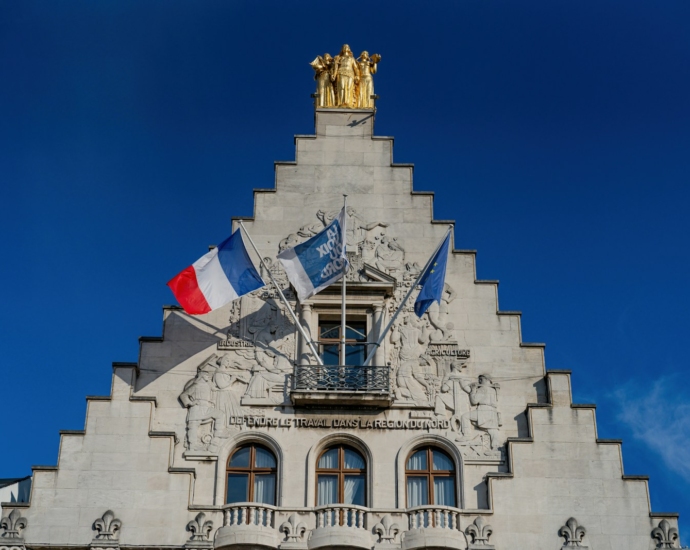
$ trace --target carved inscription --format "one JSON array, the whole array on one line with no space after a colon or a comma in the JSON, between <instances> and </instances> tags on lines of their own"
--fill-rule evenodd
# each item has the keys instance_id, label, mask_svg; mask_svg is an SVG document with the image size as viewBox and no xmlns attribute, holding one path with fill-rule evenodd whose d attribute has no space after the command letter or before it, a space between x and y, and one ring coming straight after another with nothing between
<instances>
[{"instance_id":1,"label":"carved inscription","mask_svg":"<svg viewBox=\"0 0 690 550\"><path fill-rule=\"evenodd\" d=\"M276 428L305 428L312 429L317 428L334 429L406 430L451 429L451 424L449 420L439 419L412 419L400 420L370 419L361 417L341 419L325 417L302 418L282 417L270 417L246 415L247 416L230 417L230 424L237 426Z\"/></svg>"}]
</instances>

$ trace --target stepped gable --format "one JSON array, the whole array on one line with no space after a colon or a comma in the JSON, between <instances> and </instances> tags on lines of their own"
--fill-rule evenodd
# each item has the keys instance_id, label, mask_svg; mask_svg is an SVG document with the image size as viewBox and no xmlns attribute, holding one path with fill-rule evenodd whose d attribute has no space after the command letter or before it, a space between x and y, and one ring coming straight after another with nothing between
<instances>
[{"instance_id":1,"label":"stepped gable","mask_svg":"<svg viewBox=\"0 0 690 550\"><path fill-rule=\"evenodd\" d=\"M598 440L594 405L572 404L569 372L544 370L544 345L521 342L520 313L499 311L496 281L477 281L474 250L451 250L443 299L417 320L410 301L377 351L372 366L319 367L271 285L204 316L191 317L175 306L163 307L163 336L141 338L138 363L114 363L110 397L87 397L85 430L61 432L57 466L35 466L30 504L2 503L9 515L0 526L0 548L258 548L315 549L323 547L415 550L423 547L521 550L554 548L629 549L670 548L678 546L677 515L650 512L647 478L623 473L620 440ZM315 109L315 135L297 135L295 162L275 162L275 189L255 189L253 216L233 219L233 229L242 220L305 327L328 351L340 313L340 284L336 284L299 305L275 254L318 233L341 209L344 194L348 194L348 322L353 328L352 357L368 347L355 339L374 342L452 221L433 219L433 193L413 190L413 165L393 163L393 138L374 136L375 109ZM244 448L265 456L260 474L226 473L229 459ZM329 497L327 450L348 451L350 470L331 470L346 481ZM245 489L238 480L261 474L269 477L254 482L243 505L231 499Z\"/></svg>"}]
</instances>

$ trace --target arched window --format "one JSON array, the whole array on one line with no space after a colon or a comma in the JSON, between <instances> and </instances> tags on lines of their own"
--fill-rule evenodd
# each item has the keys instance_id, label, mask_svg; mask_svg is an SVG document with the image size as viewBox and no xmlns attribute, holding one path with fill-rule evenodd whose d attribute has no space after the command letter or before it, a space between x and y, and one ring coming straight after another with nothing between
<instances>
[{"instance_id":1,"label":"arched window","mask_svg":"<svg viewBox=\"0 0 690 550\"><path fill-rule=\"evenodd\" d=\"M328 448L322 452L318 459L316 471L317 477L317 505L338 504L351 504L364 506L366 502L366 463L363 455L351 447L344 445L337 445Z\"/></svg>"},{"instance_id":2,"label":"arched window","mask_svg":"<svg viewBox=\"0 0 690 550\"><path fill-rule=\"evenodd\" d=\"M232 454L228 462L227 473L227 503L240 502L254 502L275 505L276 501L276 479L277 465L275 455L264 446L256 444L249 444L237 448Z\"/></svg>"},{"instance_id":3,"label":"arched window","mask_svg":"<svg viewBox=\"0 0 690 550\"><path fill-rule=\"evenodd\" d=\"M434 447L423 447L413 451L408 458L406 465L407 507L412 507L431 504L456 507L455 486L455 466L452 459L446 452Z\"/></svg>"}]
</instances>

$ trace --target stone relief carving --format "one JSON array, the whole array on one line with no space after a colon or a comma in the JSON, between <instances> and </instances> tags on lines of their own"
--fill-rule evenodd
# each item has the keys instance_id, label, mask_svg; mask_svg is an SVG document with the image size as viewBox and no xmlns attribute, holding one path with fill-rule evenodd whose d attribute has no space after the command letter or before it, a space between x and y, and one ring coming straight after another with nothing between
<instances>
[{"instance_id":1,"label":"stone relief carving","mask_svg":"<svg viewBox=\"0 0 690 550\"><path fill-rule=\"evenodd\" d=\"M210 356L198 366L196 376L187 382L179 398L180 403L187 409L185 449L192 452L216 453L223 441L240 428L241 423L233 420L246 415L247 405L272 406L289 403L288 391L294 363L296 335L294 325L281 302L275 299L276 290L260 289L235 301L231 307L227 337L217 343L218 353ZM269 269L278 269L278 263L269 263Z\"/></svg>"},{"instance_id":2,"label":"stone relief carving","mask_svg":"<svg viewBox=\"0 0 690 550\"><path fill-rule=\"evenodd\" d=\"M291 543L296 543L302 541L307 530L307 525L303 522L301 522L297 514L293 513L287 520L281 524L279 530L281 533L285 533L286 542Z\"/></svg>"},{"instance_id":3,"label":"stone relief carving","mask_svg":"<svg viewBox=\"0 0 690 550\"><path fill-rule=\"evenodd\" d=\"M184 546L188 548L208 548L212 547L212 542L210 538L210 534L213 528L213 522L210 520L206 520L206 514L201 512L186 525L186 530L191 532L191 537Z\"/></svg>"},{"instance_id":4,"label":"stone relief carving","mask_svg":"<svg viewBox=\"0 0 690 550\"><path fill-rule=\"evenodd\" d=\"M98 550L115 550L119 548L119 535L122 525L122 521L116 518L113 510L107 510L102 517L95 520L92 527L97 533L90 545L93 548L98 548Z\"/></svg>"},{"instance_id":5,"label":"stone relief carving","mask_svg":"<svg viewBox=\"0 0 690 550\"><path fill-rule=\"evenodd\" d=\"M445 283L442 298L440 302L435 302L428 308L427 315L430 325L435 329L430 336L432 343L436 343L455 342L454 334L453 330L454 326L450 319L450 304L454 301L457 296L457 292L447 283Z\"/></svg>"},{"instance_id":6,"label":"stone relief carving","mask_svg":"<svg viewBox=\"0 0 690 550\"><path fill-rule=\"evenodd\" d=\"M231 360L226 356L221 359L214 354L198 368L196 377L188 381L179 397L180 402L188 409L187 418L187 429L185 446L188 450L197 451L206 451L212 446L218 446L219 440L229 437L231 431L228 427L228 419L232 412L242 414L237 397L230 388L233 378L233 371L241 372L241 365L228 364ZM210 425L212 434L200 433L200 427ZM224 389L219 385L225 385Z\"/></svg>"},{"instance_id":7,"label":"stone relief carving","mask_svg":"<svg viewBox=\"0 0 690 550\"><path fill-rule=\"evenodd\" d=\"M229 351L240 368L249 372L251 377L248 381L248 386L242 398L242 405L274 405L288 402L287 389L294 361L295 349L295 328L283 305L269 295L259 298L250 295L236 301L242 305L238 308L238 321L231 320L231 329L228 334L228 338L218 343L218 350Z\"/></svg>"},{"instance_id":8,"label":"stone relief carving","mask_svg":"<svg viewBox=\"0 0 690 550\"><path fill-rule=\"evenodd\" d=\"M455 440L463 455L474 460L501 460L505 457L498 431L502 424L498 406L498 384L493 384L488 377L480 377L478 381L469 379L463 373L470 356L469 350L461 348L451 314L458 292L446 282L441 301L433 304L420 320L413 312L414 299L409 299L387 338L382 356L391 369L391 382L395 406L431 410L436 417L450 419L453 433L448 435ZM405 247L388 232L389 223L366 221L353 207L348 207L347 247L351 268L348 273L348 280L362 282L387 280L395 283L394 295L388 298L384 310L389 317L396 311L404 296L416 280L422 269L418 262L406 261ZM317 234L339 214L339 210L319 210L313 222L304 225L281 241L279 251L295 245ZM273 380L277 387L285 370L278 366L278 360L263 356L259 362L261 374L256 387L265 389ZM249 404L249 394L241 403Z\"/></svg>"},{"instance_id":9,"label":"stone relief carving","mask_svg":"<svg viewBox=\"0 0 690 550\"><path fill-rule=\"evenodd\" d=\"M379 543L385 543L394 544L396 536L400 531L400 526L396 523L393 522L390 514L386 514L381 520L381 521L374 526L373 530L379 537Z\"/></svg>"},{"instance_id":10,"label":"stone relief carving","mask_svg":"<svg viewBox=\"0 0 690 550\"><path fill-rule=\"evenodd\" d=\"M560 528L558 534L565 539L565 543L563 544L562 549L577 547L584 549L589 548L582 545L582 540L586 533L586 529L578 523L577 518L572 517L567 520L565 525Z\"/></svg>"},{"instance_id":11,"label":"stone relief carving","mask_svg":"<svg viewBox=\"0 0 690 550\"><path fill-rule=\"evenodd\" d=\"M678 530L674 527L665 519L660 522L658 526L653 529L651 533L652 538L656 540L656 548L678 548L679 536Z\"/></svg>"},{"instance_id":12,"label":"stone relief carving","mask_svg":"<svg viewBox=\"0 0 690 550\"><path fill-rule=\"evenodd\" d=\"M470 402L474 409L463 414L460 418L460 428L461 436L455 440L462 444L469 444L473 439L471 431L472 426L488 434L490 441L491 450L496 450L500 446L499 435L499 428L502 424L501 417L497 406L499 385L494 383L487 375L479 375L477 383L467 384L464 380L459 381L461 389L469 395Z\"/></svg>"},{"instance_id":13,"label":"stone relief carving","mask_svg":"<svg viewBox=\"0 0 690 550\"><path fill-rule=\"evenodd\" d=\"M19 510L15 508L10 512L8 516L3 517L0 521L0 528L4 528L4 532L2 535L2 539L11 539L13 544L22 541L21 531L27 528L28 522L26 518L21 516Z\"/></svg>"},{"instance_id":14,"label":"stone relief carving","mask_svg":"<svg viewBox=\"0 0 690 550\"><path fill-rule=\"evenodd\" d=\"M428 330L426 324L418 320L413 314L405 313L402 322L393 326L389 339L397 354L397 370L395 378L397 387L395 391L396 401L421 406L428 406L430 402L429 389L432 376L420 360L425 352L429 339Z\"/></svg>"},{"instance_id":15,"label":"stone relief carving","mask_svg":"<svg viewBox=\"0 0 690 550\"><path fill-rule=\"evenodd\" d=\"M493 532L492 526L486 522L486 521L482 516L478 516L465 530L465 533L471 540L467 550L493 550L495 547L489 544L489 539Z\"/></svg>"}]
</instances>

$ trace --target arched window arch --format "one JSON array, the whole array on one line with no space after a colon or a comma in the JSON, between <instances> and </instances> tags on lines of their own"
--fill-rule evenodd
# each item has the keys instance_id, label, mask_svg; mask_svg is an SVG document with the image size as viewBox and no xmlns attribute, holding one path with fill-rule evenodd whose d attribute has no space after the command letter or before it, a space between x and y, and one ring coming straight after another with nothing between
<instances>
[{"instance_id":1,"label":"arched window arch","mask_svg":"<svg viewBox=\"0 0 690 550\"><path fill-rule=\"evenodd\" d=\"M450 455L437 447L429 446L414 449L407 458L405 469L406 473L407 507L412 507L431 504L456 507L455 485L456 473L456 467Z\"/></svg>"},{"instance_id":2,"label":"arched window arch","mask_svg":"<svg viewBox=\"0 0 690 550\"><path fill-rule=\"evenodd\" d=\"M230 456L227 467L226 503L241 502L253 502L276 505L276 488L277 462L274 453L265 446L254 443L250 443L238 447Z\"/></svg>"},{"instance_id":3,"label":"arched window arch","mask_svg":"<svg viewBox=\"0 0 690 550\"><path fill-rule=\"evenodd\" d=\"M344 444L338 444L325 448L318 457L316 468L316 501L318 506L338 503L365 506L367 490L366 483L366 462L364 456L358 451L352 447Z\"/></svg>"}]
</instances>

